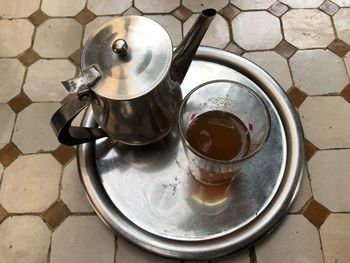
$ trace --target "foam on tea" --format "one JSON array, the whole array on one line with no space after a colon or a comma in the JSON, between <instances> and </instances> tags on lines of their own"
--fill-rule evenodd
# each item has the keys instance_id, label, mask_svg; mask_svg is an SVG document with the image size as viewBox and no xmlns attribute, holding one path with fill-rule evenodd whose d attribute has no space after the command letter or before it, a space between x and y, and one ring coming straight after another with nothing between
<instances>
[{"instance_id":1,"label":"foam on tea","mask_svg":"<svg viewBox=\"0 0 350 263\"><path fill-rule=\"evenodd\" d=\"M250 139L248 130L241 120L232 114L227 112L215 110L206 112L196 117L191 123L187 131L186 138L189 144L196 150L207 157L218 160L231 160L242 157L247 154L248 148L249 150Z\"/></svg>"}]
</instances>

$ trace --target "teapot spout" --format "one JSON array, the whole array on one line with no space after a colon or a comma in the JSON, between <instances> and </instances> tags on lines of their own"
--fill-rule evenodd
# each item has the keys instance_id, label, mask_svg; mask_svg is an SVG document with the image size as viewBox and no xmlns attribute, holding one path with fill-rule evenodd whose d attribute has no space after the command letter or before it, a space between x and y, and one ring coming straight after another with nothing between
<instances>
[{"instance_id":1,"label":"teapot spout","mask_svg":"<svg viewBox=\"0 0 350 263\"><path fill-rule=\"evenodd\" d=\"M184 79L187 72L194 56L206 32L216 13L216 9L204 9L200 14L195 22L183 40L175 50L174 53L171 71L171 78L181 84Z\"/></svg>"}]
</instances>

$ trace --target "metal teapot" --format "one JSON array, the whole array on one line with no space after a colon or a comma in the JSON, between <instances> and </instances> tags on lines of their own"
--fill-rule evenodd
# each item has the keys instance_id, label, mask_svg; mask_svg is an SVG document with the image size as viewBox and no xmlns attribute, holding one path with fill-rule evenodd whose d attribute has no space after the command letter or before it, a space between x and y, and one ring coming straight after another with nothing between
<instances>
[{"instance_id":1,"label":"metal teapot","mask_svg":"<svg viewBox=\"0 0 350 263\"><path fill-rule=\"evenodd\" d=\"M206 9L200 14L195 23L180 45L173 51L172 43L168 34L159 24L150 19L140 16L129 16L113 19L96 30L87 41L82 52L81 63L81 75L75 78L61 82L69 94L78 94L76 98L62 106L53 116L51 120L51 125L61 144L74 145L91 141L108 136L128 145L147 145L165 137L175 124L182 97L180 85L186 74L195 53L216 12L214 9ZM72 127L71 124L76 115L89 104L91 104L94 117L101 128Z\"/></svg>"}]
</instances>

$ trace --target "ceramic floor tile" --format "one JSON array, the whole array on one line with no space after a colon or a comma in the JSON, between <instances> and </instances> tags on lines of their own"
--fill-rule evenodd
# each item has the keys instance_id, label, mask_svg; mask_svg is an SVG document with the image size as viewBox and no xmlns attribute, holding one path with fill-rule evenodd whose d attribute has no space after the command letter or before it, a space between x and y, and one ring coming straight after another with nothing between
<instances>
[{"instance_id":1,"label":"ceramic floor tile","mask_svg":"<svg viewBox=\"0 0 350 263\"><path fill-rule=\"evenodd\" d=\"M42 25L40 25L37 29L36 35L33 48L41 57L46 58L67 58L80 47L81 38L82 34L82 28L81 24L72 18L54 18L46 20Z\"/></svg>"},{"instance_id":2,"label":"ceramic floor tile","mask_svg":"<svg viewBox=\"0 0 350 263\"><path fill-rule=\"evenodd\" d=\"M148 15L147 17L159 23L168 33L171 38L173 46L174 45L175 46L179 45L182 39L182 36L181 23L178 19L170 15Z\"/></svg>"},{"instance_id":3,"label":"ceramic floor tile","mask_svg":"<svg viewBox=\"0 0 350 263\"><path fill-rule=\"evenodd\" d=\"M1 126L0 133L0 149L8 143L9 143L11 136L15 120L15 114L8 104L0 104L0 122Z\"/></svg>"},{"instance_id":4,"label":"ceramic floor tile","mask_svg":"<svg viewBox=\"0 0 350 263\"><path fill-rule=\"evenodd\" d=\"M332 150L328 151L318 151L309 162L309 168L314 198L333 212L350 212L350 186L348 182L349 181L350 165L349 161L350 155L350 150Z\"/></svg>"},{"instance_id":5,"label":"ceramic floor tile","mask_svg":"<svg viewBox=\"0 0 350 263\"><path fill-rule=\"evenodd\" d=\"M9 263L46 262L49 250L51 233L39 216L29 216L18 216L8 217L0 226L0 253L2 262Z\"/></svg>"},{"instance_id":6,"label":"ceramic floor tile","mask_svg":"<svg viewBox=\"0 0 350 263\"><path fill-rule=\"evenodd\" d=\"M102 17L97 17L85 26L84 36L83 39L83 43L85 44L87 40L96 29L105 23L109 21L114 18L116 18L119 16L114 17L108 16L100 16Z\"/></svg>"},{"instance_id":7,"label":"ceramic floor tile","mask_svg":"<svg viewBox=\"0 0 350 263\"><path fill-rule=\"evenodd\" d=\"M245 250L242 252L236 253L232 255L226 256L219 259L212 260L211 262L214 263L250 263L249 250Z\"/></svg>"},{"instance_id":8,"label":"ceramic floor tile","mask_svg":"<svg viewBox=\"0 0 350 263\"><path fill-rule=\"evenodd\" d=\"M291 57L290 62L291 69L295 84L298 88L310 95L316 95L340 92L346 85L349 81L342 59L329 50L319 50L299 50ZM330 71L332 75L331 79L329 75Z\"/></svg>"},{"instance_id":9,"label":"ceramic floor tile","mask_svg":"<svg viewBox=\"0 0 350 263\"><path fill-rule=\"evenodd\" d=\"M34 27L28 20L24 19L8 20L2 19L4 20L0 20L0 37L1 41L0 48L0 57L13 57L18 55L30 47L34 30Z\"/></svg>"},{"instance_id":10,"label":"ceramic floor tile","mask_svg":"<svg viewBox=\"0 0 350 263\"><path fill-rule=\"evenodd\" d=\"M116 259L115 257L116 262L121 263L137 262L138 263L177 263L180 261L160 257L144 251L127 242L119 236L118 241L118 248L116 254Z\"/></svg>"},{"instance_id":11,"label":"ceramic floor tile","mask_svg":"<svg viewBox=\"0 0 350 263\"><path fill-rule=\"evenodd\" d=\"M68 263L72 262L73 263L79 262L90 263L102 262L107 263L113 263L114 252L115 248L114 241L114 235L101 221L97 216L70 216L53 232L52 239L50 261L52 263L59 263L63 262Z\"/></svg>"},{"instance_id":12,"label":"ceramic floor tile","mask_svg":"<svg viewBox=\"0 0 350 263\"><path fill-rule=\"evenodd\" d=\"M287 6L283 4L278 1L276 1L269 9L270 12L276 16L280 17L281 16L286 12L288 11L288 6Z\"/></svg>"},{"instance_id":13,"label":"ceramic floor tile","mask_svg":"<svg viewBox=\"0 0 350 263\"><path fill-rule=\"evenodd\" d=\"M10 1L4 0L0 0L0 7L1 5L0 13L0 17L6 18L10 18L27 17L29 16L38 9L39 9L40 4L40 0L33 0L29 1L25 0L14 0Z\"/></svg>"},{"instance_id":14,"label":"ceramic floor tile","mask_svg":"<svg viewBox=\"0 0 350 263\"><path fill-rule=\"evenodd\" d=\"M40 154L36 155L19 156L4 172L0 193L0 202L8 212L14 213L37 212L42 212L52 204L58 197L58 193L61 170L61 165L49 154Z\"/></svg>"},{"instance_id":15,"label":"ceramic floor tile","mask_svg":"<svg viewBox=\"0 0 350 263\"><path fill-rule=\"evenodd\" d=\"M284 31L285 39L292 44L300 49L312 48L316 48L327 47L335 38L332 26L330 17L326 14L319 10L313 9L299 9L297 10L291 10L282 16L282 23Z\"/></svg>"},{"instance_id":16,"label":"ceramic floor tile","mask_svg":"<svg viewBox=\"0 0 350 263\"><path fill-rule=\"evenodd\" d=\"M312 262L319 263L323 262L321 247L317 229L305 218L301 215L288 215L284 222L269 236L262 242L256 246L256 250L257 262L262 263L290 263L294 262L303 263Z\"/></svg>"},{"instance_id":17,"label":"ceramic floor tile","mask_svg":"<svg viewBox=\"0 0 350 263\"><path fill-rule=\"evenodd\" d=\"M284 90L288 90L292 85L292 80L287 61L286 59L274 51L266 51L262 52L249 52L244 54L243 56L248 59L255 63L261 67L269 73L284 89Z\"/></svg>"},{"instance_id":18,"label":"ceramic floor tile","mask_svg":"<svg viewBox=\"0 0 350 263\"><path fill-rule=\"evenodd\" d=\"M339 6L342 7L350 7L350 0L332 0L332 2L333 2Z\"/></svg>"},{"instance_id":19,"label":"ceramic floor tile","mask_svg":"<svg viewBox=\"0 0 350 263\"><path fill-rule=\"evenodd\" d=\"M300 188L297 196L289 212L292 213L296 213L300 211L306 204L311 198L312 196L311 188L308 173L306 168L305 166L304 170Z\"/></svg>"},{"instance_id":20,"label":"ceramic floor tile","mask_svg":"<svg viewBox=\"0 0 350 263\"><path fill-rule=\"evenodd\" d=\"M122 14L125 16L134 15L138 15L142 16L142 13L137 10L136 8L132 7L130 7L127 11Z\"/></svg>"},{"instance_id":21,"label":"ceramic floor tile","mask_svg":"<svg viewBox=\"0 0 350 263\"><path fill-rule=\"evenodd\" d=\"M248 0L250 1L244 0L230 0L230 2L239 8L243 10L249 10L254 9L252 10L261 9L267 9L277 0L263 0L265 1L257 0Z\"/></svg>"},{"instance_id":22,"label":"ceramic floor tile","mask_svg":"<svg viewBox=\"0 0 350 263\"><path fill-rule=\"evenodd\" d=\"M333 214L328 217L326 221L323 225L320 230L321 240L323 248L325 260L325 263L345 263L350 262L350 249L349 251L350 243L350 227L349 229L350 221L350 214Z\"/></svg>"},{"instance_id":23,"label":"ceramic floor tile","mask_svg":"<svg viewBox=\"0 0 350 263\"><path fill-rule=\"evenodd\" d=\"M247 12L241 13L232 21L232 25L233 35L234 39L238 45L247 50L251 50L268 49L274 48L282 39L280 24L278 18L265 11L255 11L251 12ZM255 29L259 28L259 30Z\"/></svg>"},{"instance_id":24,"label":"ceramic floor tile","mask_svg":"<svg viewBox=\"0 0 350 263\"><path fill-rule=\"evenodd\" d=\"M51 128L50 124L50 120L53 114L61 105L60 103L52 103L33 103L18 114L16 122L12 140L20 150L24 153L33 153L45 151L49 151L53 150L57 148L59 144L56 136Z\"/></svg>"},{"instance_id":25,"label":"ceramic floor tile","mask_svg":"<svg viewBox=\"0 0 350 263\"><path fill-rule=\"evenodd\" d=\"M159 12L165 13L170 12L177 8L180 4L180 0L165 1L159 0L150 0L146 1L142 0L134 0L134 4L136 8L142 12L147 13L161 13Z\"/></svg>"},{"instance_id":26,"label":"ceramic floor tile","mask_svg":"<svg viewBox=\"0 0 350 263\"><path fill-rule=\"evenodd\" d=\"M87 5L88 9L92 11L94 14L99 15L111 15L120 14L127 10L132 4L132 0L87 0Z\"/></svg>"},{"instance_id":27,"label":"ceramic floor tile","mask_svg":"<svg viewBox=\"0 0 350 263\"><path fill-rule=\"evenodd\" d=\"M214 1L210 0L183 0L182 3L182 5L191 10L194 12L200 12L205 9L208 8L212 8L216 10L218 12L228 4L229 0L218 0Z\"/></svg>"},{"instance_id":28,"label":"ceramic floor tile","mask_svg":"<svg viewBox=\"0 0 350 263\"><path fill-rule=\"evenodd\" d=\"M86 0L73 0L75 1L67 0L43 0L41 6L42 11L44 11L47 15L52 16L74 16L80 12L84 7L86 3Z\"/></svg>"},{"instance_id":29,"label":"ceramic floor tile","mask_svg":"<svg viewBox=\"0 0 350 263\"><path fill-rule=\"evenodd\" d=\"M332 2L328 0L326 0L320 7L321 10L330 15L332 15L338 11L339 9L339 7L335 4Z\"/></svg>"},{"instance_id":30,"label":"ceramic floor tile","mask_svg":"<svg viewBox=\"0 0 350 263\"><path fill-rule=\"evenodd\" d=\"M344 41L348 44L350 44L350 8L341 8L333 17L334 24L337 32L338 38L339 38Z\"/></svg>"},{"instance_id":31,"label":"ceramic floor tile","mask_svg":"<svg viewBox=\"0 0 350 263\"><path fill-rule=\"evenodd\" d=\"M62 200L72 212L94 212L86 197L79 175L76 159L73 159L64 169L62 180L61 198Z\"/></svg>"},{"instance_id":32,"label":"ceramic floor tile","mask_svg":"<svg viewBox=\"0 0 350 263\"><path fill-rule=\"evenodd\" d=\"M316 8L320 6L324 1L325 0L306 0L308 1L300 0L281 0L279 1L293 8Z\"/></svg>"},{"instance_id":33,"label":"ceramic floor tile","mask_svg":"<svg viewBox=\"0 0 350 263\"><path fill-rule=\"evenodd\" d=\"M2 177L4 169L3 165L0 163L0 184L1 186Z\"/></svg>"},{"instance_id":34,"label":"ceramic floor tile","mask_svg":"<svg viewBox=\"0 0 350 263\"><path fill-rule=\"evenodd\" d=\"M350 76L350 50L343 58L344 60L348 75Z\"/></svg>"},{"instance_id":35,"label":"ceramic floor tile","mask_svg":"<svg viewBox=\"0 0 350 263\"><path fill-rule=\"evenodd\" d=\"M0 59L0 80L1 84L0 93L0 103L7 102L14 97L19 94L23 80L25 69L23 65L16 59Z\"/></svg>"},{"instance_id":36,"label":"ceramic floor tile","mask_svg":"<svg viewBox=\"0 0 350 263\"><path fill-rule=\"evenodd\" d=\"M318 148L320 149L341 148L350 147L350 123L346 121L350 115L350 104L342 98L337 96L327 96L323 97L308 97L300 107L299 112L303 126L305 137Z\"/></svg>"},{"instance_id":37,"label":"ceramic floor tile","mask_svg":"<svg viewBox=\"0 0 350 263\"><path fill-rule=\"evenodd\" d=\"M64 99L68 94L63 87L60 82L75 77L76 68L70 61L66 60L50 60L42 59L33 64L29 67L24 86L24 91L33 102L60 101Z\"/></svg>"}]
</instances>

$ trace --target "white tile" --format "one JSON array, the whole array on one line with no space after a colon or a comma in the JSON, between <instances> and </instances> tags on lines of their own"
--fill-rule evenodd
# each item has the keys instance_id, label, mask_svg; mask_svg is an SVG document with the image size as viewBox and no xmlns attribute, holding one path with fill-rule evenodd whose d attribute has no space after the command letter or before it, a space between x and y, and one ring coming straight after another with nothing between
<instances>
[{"instance_id":1,"label":"white tile","mask_svg":"<svg viewBox=\"0 0 350 263\"><path fill-rule=\"evenodd\" d=\"M315 200L316 200L333 212L350 212L350 186L349 182L350 166L349 157L350 159L350 150L331 150L327 151L318 151L309 162L309 169L311 178L311 182Z\"/></svg>"},{"instance_id":2,"label":"white tile","mask_svg":"<svg viewBox=\"0 0 350 263\"><path fill-rule=\"evenodd\" d=\"M236 16L232 22L232 26L233 34L234 39L238 45L247 50L271 49L275 47L282 39L282 37L279 19L267 12L263 11L255 11L251 12L243 12Z\"/></svg>"},{"instance_id":3,"label":"white tile","mask_svg":"<svg viewBox=\"0 0 350 263\"><path fill-rule=\"evenodd\" d=\"M200 12L205 9L209 8L213 8L214 9L218 12L228 4L229 0L214 0L216 1L208 0L183 0L182 3L182 5L191 10L194 12Z\"/></svg>"},{"instance_id":4,"label":"white tile","mask_svg":"<svg viewBox=\"0 0 350 263\"><path fill-rule=\"evenodd\" d=\"M299 9L295 10L291 10L282 16L282 23L284 31L285 39L289 42L295 46L300 49L313 48L324 48L328 46L335 38L332 26L330 17L326 14L319 10L315 9Z\"/></svg>"},{"instance_id":5,"label":"white tile","mask_svg":"<svg viewBox=\"0 0 350 263\"><path fill-rule=\"evenodd\" d=\"M326 96L324 97L308 97L300 107L299 112L303 126L305 137L319 149L342 148L350 147L350 122L346 121L350 115L350 104L341 97L333 96Z\"/></svg>"},{"instance_id":6,"label":"white tile","mask_svg":"<svg viewBox=\"0 0 350 263\"><path fill-rule=\"evenodd\" d=\"M350 44L350 8L341 8L333 17L334 24L336 29L338 38L344 41L348 44Z\"/></svg>"},{"instance_id":7,"label":"white tile","mask_svg":"<svg viewBox=\"0 0 350 263\"><path fill-rule=\"evenodd\" d=\"M290 60L290 64L295 85L309 95L316 95L334 93L342 91L349 81L344 64L342 59L329 50L322 50L318 49L316 50L300 50L296 52ZM328 76L331 72L332 77Z\"/></svg>"},{"instance_id":8,"label":"white tile","mask_svg":"<svg viewBox=\"0 0 350 263\"><path fill-rule=\"evenodd\" d=\"M87 0L88 4L87 5L88 9L90 10L97 15L111 15L120 14L122 13L129 8L132 4L132 0Z\"/></svg>"},{"instance_id":9,"label":"white tile","mask_svg":"<svg viewBox=\"0 0 350 263\"><path fill-rule=\"evenodd\" d=\"M92 34L98 28L105 23L109 21L114 18L116 18L119 16L114 17L108 16L100 16L102 17L97 17L86 25L85 28L83 42L84 44L87 40Z\"/></svg>"},{"instance_id":10,"label":"white tile","mask_svg":"<svg viewBox=\"0 0 350 263\"><path fill-rule=\"evenodd\" d=\"M0 149L10 141L11 136L14 125L15 119L15 114L11 108L6 104L0 104L0 122L1 126L0 131Z\"/></svg>"},{"instance_id":11,"label":"white tile","mask_svg":"<svg viewBox=\"0 0 350 263\"><path fill-rule=\"evenodd\" d=\"M332 0L332 2L333 2L341 7L350 7L350 0Z\"/></svg>"},{"instance_id":12,"label":"white tile","mask_svg":"<svg viewBox=\"0 0 350 263\"><path fill-rule=\"evenodd\" d=\"M242 252L237 253L227 256L226 256L222 258L210 261L213 263L250 263L249 250L245 250Z\"/></svg>"},{"instance_id":13,"label":"white tile","mask_svg":"<svg viewBox=\"0 0 350 263\"><path fill-rule=\"evenodd\" d=\"M7 211L12 213L41 212L48 208L58 197L58 193L61 170L61 165L55 160L51 154L39 154L33 155L20 156L5 170L0 191L0 202Z\"/></svg>"},{"instance_id":14,"label":"white tile","mask_svg":"<svg viewBox=\"0 0 350 263\"><path fill-rule=\"evenodd\" d=\"M59 103L50 102L52 103L33 103L18 114L13 135L12 140L23 153L33 153L45 151L51 151L57 148L59 144L58 140L50 126L50 120L54 113L62 105Z\"/></svg>"},{"instance_id":15,"label":"white tile","mask_svg":"<svg viewBox=\"0 0 350 263\"><path fill-rule=\"evenodd\" d=\"M230 2L239 8L243 10L250 10L263 9L267 9L277 0L248 0L250 1L244 0L230 0Z\"/></svg>"},{"instance_id":16,"label":"white tile","mask_svg":"<svg viewBox=\"0 0 350 263\"><path fill-rule=\"evenodd\" d=\"M4 20L0 20L0 37L1 41L0 48L0 57L13 57L18 55L30 47L33 33L34 31L34 26L29 21L25 19L8 20L2 19Z\"/></svg>"},{"instance_id":17,"label":"white tile","mask_svg":"<svg viewBox=\"0 0 350 263\"><path fill-rule=\"evenodd\" d=\"M39 9L40 4L40 0L29 0L31 1L25 0L13 0L9 1L5 0L0 0L0 7L1 5L0 13L0 17L6 18L10 18L27 17L29 16L37 10Z\"/></svg>"},{"instance_id":18,"label":"white tile","mask_svg":"<svg viewBox=\"0 0 350 263\"><path fill-rule=\"evenodd\" d=\"M226 47L230 40L229 28L227 22L221 15L217 14L212 21L201 43L201 45L210 46L220 48L222 49ZM194 14L184 23L183 28L184 34L186 35L194 23L198 15Z\"/></svg>"},{"instance_id":19,"label":"white tile","mask_svg":"<svg viewBox=\"0 0 350 263\"><path fill-rule=\"evenodd\" d=\"M45 224L39 216L32 216L27 215L23 216L16 216L8 217L0 226L0 249L1 261L5 263L11 263L46 262L49 250L51 233Z\"/></svg>"},{"instance_id":20,"label":"white tile","mask_svg":"<svg viewBox=\"0 0 350 263\"><path fill-rule=\"evenodd\" d=\"M302 0L281 0L279 1L293 8L316 8L320 6L324 1L325 0L306 0L308 1Z\"/></svg>"},{"instance_id":21,"label":"white tile","mask_svg":"<svg viewBox=\"0 0 350 263\"><path fill-rule=\"evenodd\" d=\"M41 8L43 12L50 16L74 16L80 12L84 7L86 3L86 0L76 0L70 1L72 0L43 0L42 3Z\"/></svg>"},{"instance_id":22,"label":"white tile","mask_svg":"<svg viewBox=\"0 0 350 263\"><path fill-rule=\"evenodd\" d=\"M69 79L75 76L76 68L70 61L66 60L50 60L42 59L31 65L28 70L24 86L24 91L32 101L36 102L55 101L60 101L64 99L68 94L61 85L61 81Z\"/></svg>"},{"instance_id":23,"label":"white tile","mask_svg":"<svg viewBox=\"0 0 350 263\"><path fill-rule=\"evenodd\" d=\"M312 197L312 193L311 189L310 182L307 169L306 170L306 166L304 169L303 176L298 194L289 212L294 213L296 213L300 211Z\"/></svg>"},{"instance_id":24,"label":"white tile","mask_svg":"<svg viewBox=\"0 0 350 263\"><path fill-rule=\"evenodd\" d=\"M53 232L52 239L50 261L52 263L59 263L63 262L68 263L74 263L78 262L91 263L101 262L106 263L114 263L114 252L115 248L114 241L114 235L112 231L105 226L97 216L70 216Z\"/></svg>"},{"instance_id":25,"label":"white tile","mask_svg":"<svg viewBox=\"0 0 350 263\"><path fill-rule=\"evenodd\" d=\"M287 61L286 59L274 51L265 51L261 52L253 52L245 53L243 56L248 59L255 63L261 67L265 70L285 89L283 90L288 90L292 85L292 80Z\"/></svg>"},{"instance_id":26,"label":"white tile","mask_svg":"<svg viewBox=\"0 0 350 263\"><path fill-rule=\"evenodd\" d=\"M163 0L150 0L146 1L142 0L135 0L134 3L135 7L142 12L147 13L165 13L173 11L176 8L180 5L180 0L165 1Z\"/></svg>"},{"instance_id":27,"label":"white tile","mask_svg":"<svg viewBox=\"0 0 350 263\"><path fill-rule=\"evenodd\" d=\"M259 243L256 247L257 262L262 263L307 263L322 263L323 261L321 247L317 230L303 215L288 215L284 222L270 235Z\"/></svg>"},{"instance_id":28,"label":"white tile","mask_svg":"<svg viewBox=\"0 0 350 263\"><path fill-rule=\"evenodd\" d=\"M75 19L71 18L53 18L47 20L37 28L36 34L33 47L36 52L43 58L67 58L74 52L80 48L80 44L82 35L82 27Z\"/></svg>"},{"instance_id":29,"label":"white tile","mask_svg":"<svg viewBox=\"0 0 350 263\"><path fill-rule=\"evenodd\" d=\"M64 169L61 186L61 198L62 200L72 212L94 212L86 197L79 175L76 159L73 159Z\"/></svg>"},{"instance_id":30,"label":"white tile","mask_svg":"<svg viewBox=\"0 0 350 263\"><path fill-rule=\"evenodd\" d=\"M0 59L0 81L1 85L0 94L0 102L7 102L14 97L19 94L23 80L25 69L23 65L16 59Z\"/></svg>"},{"instance_id":31,"label":"white tile","mask_svg":"<svg viewBox=\"0 0 350 263\"><path fill-rule=\"evenodd\" d=\"M349 229L350 221L350 214L331 214L326 220L320 229L321 240L323 248L325 263L345 263L350 262L350 249L349 251L350 243L350 227Z\"/></svg>"},{"instance_id":32,"label":"white tile","mask_svg":"<svg viewBox=\"0 0 350 263\"><path fill-rule=\"evenodd\" d=\"M174 17L170 15L148 15L147 17L157 22L166 30L170 37L172 41L172 43L175 47L181 43L182 37L181 22L177 19Z\"/></svg>"}]
</instances>

